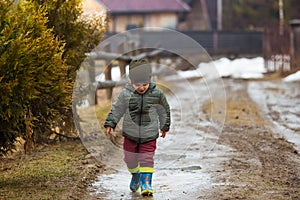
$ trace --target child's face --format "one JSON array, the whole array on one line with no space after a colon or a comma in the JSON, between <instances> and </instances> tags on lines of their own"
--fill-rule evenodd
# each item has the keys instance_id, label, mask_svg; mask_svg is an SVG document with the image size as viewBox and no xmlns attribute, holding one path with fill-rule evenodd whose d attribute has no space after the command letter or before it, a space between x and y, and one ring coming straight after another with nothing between
<instances>
[{"instance_id":1,"label":"child's face","mask_svg":"<svg viewBox=\"0 0 300 200\"><path fill-rule=\"evenodd\" d=\"M132 84L135 90L136 91L138 92L136 93L143 94L147 91L149 87L149 83L135 83L133 84Z\"/></svg>"}]
</instances>

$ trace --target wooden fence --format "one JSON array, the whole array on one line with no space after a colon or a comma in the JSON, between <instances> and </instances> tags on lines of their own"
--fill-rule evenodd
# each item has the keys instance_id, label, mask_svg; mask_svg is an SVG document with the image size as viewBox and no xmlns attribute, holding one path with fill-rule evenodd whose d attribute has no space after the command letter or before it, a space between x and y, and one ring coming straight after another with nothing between
<instances>
[{"instance_id":1,"label":"wooden fence","mask_svg":"<svg viewBox=\"0 0 300 200\"><path fill-rule=\"evenodd\" d=\"M300 29L300 20L294 20L290 22L290 26L285 26L281 33L278 26L269 27L265 28L263 40L263 54L265 62L265 66L268 72L280 71L279 72L284 75L286 74L293 73L300 69Z\"/></svg>"},{"instance_id":2,"label":"wooden fence","mask_svg":"<svg viewBox=\"0 0 300 200\"><path fill-rule=\"evenodd\" d=\"M166 57L182 55L187 55L191 57L199 57L204 54L206 58L208 53L214 55L225 55L229 56L250 55L258 55L262 54L262 32L242 32L244 31L235 32L193 31L188 31L180 33L173 31L137 31L132 34L122 35L117 40L113 39L98 51L87 54L90 59L90 66L92 66L90 72L90 81L95 83L95 71L93 71L93 67L97 61L103 61L105 64L104 71L105 77L105 81L97 82L97 89L105 89L107 98L112 98L113 87L124 85L127 80L113 81L111 72L113 65L120 67L121 76L122 78L126 74L125 70L130 61L143 58L155 63L159 64L161 57ZM107 33L106 38L113 38L114 33ZM187 63L192 65L200 63L197 62L193 63ZM146 48L149 47L157 46L157 48ZM97 104L97 95L94 102Z\"/></svg>"},{"instance_id":3,"label":"wooden fence","mask_svg":"<svg viewBox=\"0 0 300 200\"><path fill-rule=\"evenodd\" d=\"M111 99L114 86L115 87L125 85L127 81L125 78L119 81L112 81L112 69L113 65L119 66L121 77L125 77L126 73L126 67L132 60L145 59L150 62L154 62L159 65L160 58L160 54L164 51L159 49L155 49L151 50L146 48L136 48L136 50L122 54L122 50L121 48L119 53L110 52L110 44L107 44L106 51L97 51L86 54L89 59L89 79L91 83L96 82L95 79L96 72L95 71L95 66L97 61L103 61L105 64L104 69L105 81L98 81L96 87L95 105L97 102L97 90L101 89L105 89L107 98ZM123 48L124 43L119 47ZM93 101L89 101L91 106L92 104Z\"/></svg>"},{"instance_id":4,"label":"wooden fence","mask_svg":"<svg viewBox=\"0 0 300 200\"><path fill-rule=\"evenodd\" d=\"M286 71L290 71L291 70L290 59L291 61L290 52L290 46L291 48L290 39L290 31L289 27L284 27L282 34L281 32L280 34L278 26L274 26L272 27L266 27L264 32L263 43L263 55L265 62L265 66L268 72L280 71L282 73Z\"/></svg>"},{"instance_id":5,"label":"wooden fence","mask_svg":"<svg viewBox=\"0 0 300 200\"><path fill-rule=\"evenodd\" d=\"M96 62L100 60L105 62L104 75L105 73L105 81L97 82L97 89L105 89L108 98L112 97L113 88L125 84L127 80L113 81L111 72L113 65L119 66L122 78L126 73L126 67L130 61L143 58L159 64L161 56L179 55L182 54L196 57L207 52L211 55L220 55L232 57L245 56L251 57L259 56L263 56L265 60L267 70L272 71L281 70L282 72L292 70L295 64L291 65L291 60L297 63L296 55L300 47L291 48L291 41L293 41L291 37L290 27L285 28L283 34L279 34L278 27L270 28L266 28L264 32L253 31L188 31L180 33L175 31L138 31L130 35L135 35L134 37L123 35L123 42L115 42L107 43L101 50L86 54L90 59L91 72L90 73L90 82L95 83L95 71L93 71ZM295 28L293 37L300 41L300 28L299 23L293 24ZM114 37L114 33L106 33L106 38ZM186 36L186 40L177 35L182 34ZM199 53L199 46L204 48ZM148 48L150 47L156 46L158 48ZM97 97L94 102L97 103ZM174 54L167 54L171 52Z\"/></svg>"}]
</instances>

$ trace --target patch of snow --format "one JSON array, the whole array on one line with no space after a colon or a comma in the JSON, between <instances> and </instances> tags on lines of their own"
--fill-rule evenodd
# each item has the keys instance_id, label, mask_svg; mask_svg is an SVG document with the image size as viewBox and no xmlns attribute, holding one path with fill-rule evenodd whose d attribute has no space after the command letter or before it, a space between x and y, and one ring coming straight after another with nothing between
<instances>
[{"instance_id":1,"label":"patch of snow","mask_svg":"<svg viewBox=\"0 0 300 200\"><path fill-rule=\"evenodd\" d=\"M228 58L222 58L218 60L210 62L211 63L202 63L199 65L199 69L203 70L205 73L204 75L210 75L206 73L217 73L218 73L219 77L224 77L241 78L245 79L256 78L262 78L264 72L265 74L266 70L264 66L264 60L261 56L256 58L251 59L245 58L241 58L233 60L229 60ZM208 67L211 69L204 69Z\"/></svg>"},{"instance_id":2,"label":"patch of snow","mask_svg":"<svg viewBox=\"0 0 300 200\"><path fill-rule=\"evenodd\" d=\"M120 81L121 79L121 74L120 69L117 65L116 67L112 67L111 72L112 80L115 81ZM105 76L103 72L101 74L95 77L95 80L100 82L101 81L105 81ZM129 67L127 64L126 69L127 74L126 72L127 75L128 73Z\"/></svg>"},{"instance_id":3,"label":"patch of snow","mask_svg":"<svg viewBox=\"0 0 300 200\"><path fill-rule=\"evenodd\" d=\"M283 79L284 82L287 82L300 81L300 71L298 71L295 73L290 75Z\"/></svg>"},{"instance_id":4,"label":"patch of snow","mask_svg":"<svg viewBox=\"0 0 300 200\"><path fill-rule=\"evenodd\" d=\"M240 58L233 60L227 58L223 58L213 61L204 63L200 63L197 69L195 70L181 71L177 71L175 75L174 74L166 77L164 79L170 81L174 80L178 80L196 78L204 77L208 78L212 78L229 77L237 79L256 79L263 78L264 74L266 71L264 64L264 60L261 56L260 57L250 59L246 58ZM286 82L295 81L300 81L300 70L294 74L292 74L282 80ZM112 80L117 81L121 80L121 76L120 72L119 67L112 67ZM96 81L105 81L104 73L102 73L96 77ZM126 70L128 76L129 68L127 65Z\"/></svg>"}]
</instances>

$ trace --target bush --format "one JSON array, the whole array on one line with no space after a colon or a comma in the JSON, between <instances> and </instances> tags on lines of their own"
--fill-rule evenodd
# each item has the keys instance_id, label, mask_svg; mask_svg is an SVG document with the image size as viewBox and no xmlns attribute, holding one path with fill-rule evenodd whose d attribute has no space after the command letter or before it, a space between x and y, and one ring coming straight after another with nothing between
<instances>
[{"instance_id":1,"label":"bush","mask_svg":"<svg viewBox=\"0 0 300 200\"><path fill-rule=\"evenodd\" d=\"M16 5L8 1L0 1L1 8L0 13L1 18L0 25L0 89L1 93L0 98L0 154L4 154L13 148L17 137L23 137L29 143L38 129L51 130L52 122L61 117L61 110L67 107L70 103L70 96L71 86L66 77L68 68L62 58L64 44L57 39L52 32L46 25L48 21L46 15L46 11L42 8L37 9L29 2L25 2L24 4Z\"/></svg>"},{"instance_id":2,"label":"bush","mask_svg":"<svg viewBox=\"0 0 300 200\"><path fill-rule=\"evenodd\" d=\"M17 3L13 0L0 0L0 79L0 89L1 93L0 98L0 155L5 154L13 148L17 138L22 137L26 140L25 150L31 147L33 142L44 142L54 130L55 126L67 131L74 130L74 125L72 115L72 87L76 78L76 73L85 57L85 53L91 51L102 39L105 29L105 22L100 18L89 19L81 17L82 12L80 0L68 1L63 0L49 1L34 0Z\"/></svg>"},{"instance_id":3,"label":"bush","mask_svg":"<svg viewBox=\"0 0 300 200\"><path fill-rule=\"evenodd\" d=\"M104 35L106 28L106 19L104 19L100 16L95 15L91 17L84 17L81 5L82 0L77 0L67 1L63 0L49 1L33 0L37 8L42 6L47 10L46 15L48 19L47 27L52 30L54 35L58 37L59 39L64 41L64 52L62 56L68 66L67 73L67 80L69 84L74 85L76 78L76 73L85 58L85 53L89 52L97 46L101 41ZM62 118L56 122L56 126L60 127L64 132L69 134L75 130L73 116L73 114L77 115L76 109L75 105L72 109L71 104L63 110L62 109L63 114ZM71 98L72 89L69 93L69 97Z\"/></svg>"},{"instance_id":4,"label":"bush","mask_svg":"<svg viewBox=\"0 0 300 200\"><path fill-rule=\"evenodd\" d=\"M106 27L106 23L101 16L94 16L90 18L81 17L83 12L81 6L82 0L77 0L67 1L63 0L49 1L34 0L38 8L40 6L46 7L48 20L47 25L48 28L53 29L53 33L58 36L60 40L64 40L65 44L64 52L63 57L68 65L71 79L74 80L75 72L79 69L80 65L86 56L85 57L85 53L89 52L97 46L101 41L103 37Z\"/></svg>"}]
</instances>

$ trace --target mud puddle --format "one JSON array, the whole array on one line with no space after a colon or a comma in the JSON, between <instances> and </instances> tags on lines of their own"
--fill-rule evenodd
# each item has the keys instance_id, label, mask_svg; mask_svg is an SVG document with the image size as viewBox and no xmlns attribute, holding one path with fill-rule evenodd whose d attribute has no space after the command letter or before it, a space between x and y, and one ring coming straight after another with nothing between
<instances>
[{"instance_id":1,"label":"mud puddle","mask_svg":"<svg viewBox=\"0 0 300 200\"><path fill-rule=\"evenodd\" d=\"M251 98L263 109L263 113L274 126L273 131L278 134L282 137L286 138L289 142L293 143L298 152L300 152L300 88L300 82L291 82L287 83L279 81L273 82L250 82L248 85L248 92Z\"/></svg>"},{"instance_id":2,"label":"mud puddle","mask_svg":"<svg viewBox=\"0 0 300 200\"><path fill-rule=\"evenodd\" d=\"M222 170L221 163L226 160L231 151L231 148L217 143L222 127L213 123L212 120L207 120L205 116L202 112L202 104L214 95L219 95L224 94L224 91L216 91L223 88L216 84L214 86L198 79L191 84L185 84L189 87L179 88L178 86L176 90L166 95L170 104L172 116L172 124L171 129L166 138L159 138L157 142L157 148L155 158L155 172L153 175L153 182L154 196L149 199L205 199L206 193L219 183L215 183L211 175ZM122 150L116 152L118 160L114 159L114 163L105 163L108 167L106 173L99 175L97 179L89 189L93 195L99 199L141 199L140 192L134 193L130 192L129 185L131 175L127 170L122 158Z\"/></svg>"}]
</instances>

